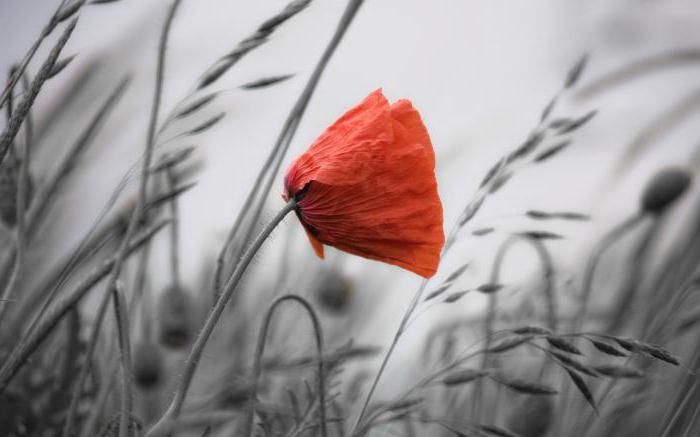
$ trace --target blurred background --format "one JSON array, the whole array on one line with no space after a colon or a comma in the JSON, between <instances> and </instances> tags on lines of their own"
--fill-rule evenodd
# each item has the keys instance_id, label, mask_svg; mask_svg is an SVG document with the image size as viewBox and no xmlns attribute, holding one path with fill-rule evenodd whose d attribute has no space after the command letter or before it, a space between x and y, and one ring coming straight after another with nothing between
<instances>
[{"instance_id":1,"label":"blurred background","mask_svg":"<svg viewBox=\"0 0 700 437\"><path fill-rule=\"evenodd\" d=\"M579 117L595 109L598 113L574 134L572 144L554 159L520 168L506 184L492 195L462 231L428 287L430 292L462 264L470 266L455 282L454 289L470 289L487 282L497 250L512 232L547 231L562 237L545 241L556 270L557 296L562 314L571 314L585 260L602 235L638 211L643 186L657 170L675 164L695 169L697 163L700 47L700 9L694 0L499 1L367 1L362 7L324 73L285 158L282 169L343 112L379 87L390 101L408 97L423 116L436 150L439 190L444 206L446 232L453 226L492 165L524 141L537 126L543 109L562 88L568 71L587 53L589 61L577 86L561 95L552 117ZM61 74L46 84L33 109L36 149L31 167L38 182L75 139L116 83L128 75L132 79L123 98L99 132L52 214L52 222L28 257L39 260L64 259L100 215L123 175L137 163L144 147L155 73L158 38L169 0L121 1L84 7L76 29L63 54L77 56ZM179 199L182 284L194 295L205 293L216 255L283 123L334 30L345 6L344 0L315 1L278 29L266 44L248 54L212 87L220 95L193 117L170 126L159 154L195 144L194 168L186 177L197 185ZM339 344L353 337L356 344L386 348L421 278L409 272L328 249L326 261L316 258L296 218L289 216L264 247L245 283L244 301L267 300L285 291L311 296L319 304L330 342ZM189 92L203 71L286 5L286 0L247 1L185 0L177 13L167 49L162 118ZM459 340L465 347L483 337L477 322L483 319L489 296L473 292L451 305L425 304L397 349L379 387L383 397L399 391L425 369L421 351L437 328L463 323ZM56 8L57 0L3 0L0 4L0 71L7 71L22 58ZM503 314L517 318L540 307L539 262L528 245L516 245L505 259L501 273ZM590 314L604 314L625 276L630 251L641 234L633 232L610 250L600 268ZM697 186L690 189L655 240L648 269L691 233ZM155 299L170 283L168 236L158 235L149 264L149 287ZM577 212L591 220L537 221L524 216L531 210ZM344 290L326 300L315 291L324 275L340 275ZM260 223L266 222L281 207L282 175L278 175ZM226 113L222 121L193 138L177 135L218 113ZM289 74L294 77L267 88L246 90L239 87L261 78ZM291 344L313 345L306 323L294 324ZM352 364L355 373L375 372L381 355ZM232 352L226 348L208 349L204 362L224 361ZM35 72L52 44L43 44L28 71ZM120 201L125 203L138 187L133 176ZM256 303L247 303L254 327L260 323ZM43 280L41 271L24 279L29 288ZM296 346L284 349L284 333L275 342L283 352L293 354ZM97 303L91 295L84 306L87 315ZM479 237L471 233L492 227L494 231ZM0 242L10 245L11 237L3 233ZM287 273L287 280L279 282L280 269Z\"/></svg>"}]
</instances>

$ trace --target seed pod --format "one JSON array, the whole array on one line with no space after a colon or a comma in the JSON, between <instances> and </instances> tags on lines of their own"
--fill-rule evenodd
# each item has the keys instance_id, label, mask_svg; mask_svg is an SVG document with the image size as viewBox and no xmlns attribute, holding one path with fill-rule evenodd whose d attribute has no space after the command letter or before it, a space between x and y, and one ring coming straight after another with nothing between
<instances>
[{"instance_id":1,"label":"seed pod","mask_svg":"<svg viewBox=\"0 0 700 437\"><path fill-rule=\"evenodd\" d=\"M16 204L17 200L18 176L19 174L17 166L8 159L0 167L0 220L6 227L12 227L16 224L17 212ZM25 208L28 208L33 195L33 188L31 178L28 178L28 184L25 199Z\"/></svg>"},{"instance_id":2,"label":"seed pod","mask_svg":"<svg viewBox=\"0 0 700 437\"><path fill-rule=\"evenodd\" d=\"M670 205L674 202L686 191L692 180L692 176L686 169L680 168L667 168L656 173L647 184L643 192L641 202L641 207L644 212L655 214L661 214Z\"/></svg>"},{"instance_id":3,"label":"seed pod","mask_svg":"<svg viewBox=\"0 0 700 437\"><path fill-rule=\"evenodd\" d=\"M133 370L135 383L142 389L149 390L158 387L162 382L164 373L163 364L163 358L160 350L157 345L149 341L142 341L136 344L133 355Z\"/></svg>"},{"instance_id":4,"label":"seed pod","mask_svg":"<svg viewBox=\"0 0 700 437\"><path fill-rule=\"evenodd\" d=\"M181 348L187 345L192 340L194 324L194 308L192 300L186 290L178 286L171 286L161 294L158 304L158 333L160 341L163 345L173 348Z\"/></svg>"},{"instance_id":5,"label":"seed pod","mask_svg":"<svg viewBox=\"0 0 700 437\"><path fill-rule=\"evenodd\" d=\"M353 293L352 285L348 279L335 270L330 270L324 274L316 290L316 299L323 309L330 313L337 314L342 314L349 306L351 302Z\"/></svg>"},{"instance_id":6,"label":"seed pod","mask_svg":"<svg viewBox=\"0 0 700 437\"><path fill-rule=\"evenodd\" d=\"M552 398L545 396L526 396L528 397L518 404L510 413L507 420L507 429L521 437L540 437L546 435L552 423L552 415L554 408Z\"/></svg>"}]
</instances>

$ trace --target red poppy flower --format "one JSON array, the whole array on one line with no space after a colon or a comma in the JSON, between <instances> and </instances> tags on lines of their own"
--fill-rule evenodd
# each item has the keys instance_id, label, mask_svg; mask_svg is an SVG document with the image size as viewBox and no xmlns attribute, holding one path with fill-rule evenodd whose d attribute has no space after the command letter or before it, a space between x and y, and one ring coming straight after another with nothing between
<instances>
[{"instance_id":1,"label":"red poppy flower","mask_svg":"<svg viewBox=\"0 0 700 437\"><path fill-rule=\"evenodd\" d=\"M325 244L353 254L399 266L428 278L436 272L444 240L442 207L434 174L435 158L429 135L418 113L408 100L400 100L391 105L378 89L332 124L309 148L290 165L286 173L284 199L295 198L297 202L297 214L318 256L323 259Z\"/></svg>"}]
</instances>

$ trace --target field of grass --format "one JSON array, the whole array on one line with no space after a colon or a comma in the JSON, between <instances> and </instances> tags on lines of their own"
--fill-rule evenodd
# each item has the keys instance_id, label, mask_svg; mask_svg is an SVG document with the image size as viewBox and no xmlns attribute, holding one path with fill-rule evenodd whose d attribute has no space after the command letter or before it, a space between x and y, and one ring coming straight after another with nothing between
<instances>
[{"instance_id":1,"label":"field of grass","mask_svg":"<svg viewBox=\"0 0 700 437\"><path fill-rule=\"evenodd\" d=\"M170 0L159 24L159 41L153 45L154 75L149 95L143 96L140 117L149 121L142 149L97 218L80 236L79 244L59 258L42 256L47 244L62 237L53 225L56 209L77 188L70 182L76 171L93 164L86 158L99 131L109 125L134 77L104 84L97 111L81 114L77 138L62 156L36 162L37 134L53 115L36 120L34 109L45 85L71 67L73 56L63 52L86 8L118 7L127 0L62 0L26 55L8 72L0 102L5 117L0 138L0 436L347 436L582 436L688 437L700 435L700 395L696 373L700 368L700 269L700 215L677 204L697 194L693 184L697 163L690 159L686 166L657 166L638 187L637 207L619 222L610 224L574 272L562 271L550 246L570 244L558 225L586 226L596 219L586 210L531 208L521 213L518 231L480 220L481 208L518 180L519 172L535 169L562 158L603 108L584 108L591 99L638 79L700 60L700 50L685 48L645 58L621 60L617 69L594 76L587 73L592 56L584 55L561 75L561 86L538 115L530 133L484 172L480 185L468 188L458 220L445 223L444 257L464 238L493 246L495 256L478 281L465 288L463 280L479 253L409 290L411 298L389 343L359 343L353 339L382 308L357 304L353 278L342 267L345 255L330 256L322 268L291 272L292 236L274 233L281 222L300 219L296 197L285 204L272 195L282 191L282 164L318 85L365 1L349 0L332 35L317 35L328 42L311 73L300 79L306 83L289 112L254 181L232 181L245 186L246 196L199 278L183 278L182 198L188 195L205 168L195 159L201 135L227 122L226 112L209 111L221 93L217 82L246 56L269 42L276 31L305 12L312 0L294 0L202 71L173 106L162 103L169 76L168 54L178 48L168 40L183 0ZM461 304L477 294L486 302L484 312L435 324L406 366L396 363L395 347L410 340L412 323L427 313ZM635 136L624 156L631 161L697 108L698 94L692 90ZM508 253L518 246L537 264L535 279L516 284L502 272ZM292 78L286 74L259 78L239 87L249 92L275 87ZM271 237L279 260L272 272L254 262ZM167 247L167 264L155 274L151 260L160 243ZM380 383L388 378L412 382L384 394ZM169 277L169 286L155 290L153 274ZM421 370L409 378L394 378L403 367ZM511 299L513 289L527 289L526 298ZM298 290L298 275L304 275L305 290ZM301 235L301 225L289 226ZM574 98L582 105L566 105Z\"/></svg>"}]
</instances>

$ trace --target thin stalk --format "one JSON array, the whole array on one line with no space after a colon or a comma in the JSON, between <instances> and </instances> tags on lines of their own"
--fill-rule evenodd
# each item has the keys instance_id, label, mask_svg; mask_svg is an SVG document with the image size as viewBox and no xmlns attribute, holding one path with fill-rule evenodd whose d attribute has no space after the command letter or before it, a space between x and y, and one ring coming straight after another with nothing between
<instances>
[{"instance_id":1,"label":"thin stalk","mask_svg":"<svg viewBox=\"0 0 700 437\"><path fill-rule=\"evenodd\" d=\"M29 328L25 330L24 336L28 335L41 318L57 293L75 269L92 258L98 251L109 243L120 238L126 230L126 221L130 213L130 208L123 211L113 217L107 222L98 227L105 216L115 201L120 189L118 189L90 230L74 250L67 261L56 268L46 277L44 281L32 291L29 298L22 301L22 306L19 312L15 316L15 323L26 324L26 320L32 319ZM157 196L148 202L147 211L154 209L172 197L180 195L186 191L188 186L178 188L173 192ZM37 306L41 308L36 311Z\"/></svg>"},{"instance_id":2,"label":"thin stalk","mask_svg":"<svg viewBox=\"0 0 700 437\"><path fill-rule=\"evenodd\" d=\"M109 377L100 387L96 400L90 410L90 414L85 421L85 424L80 435L82 437L94 437L94 429L96 428L98 420L102 412L110 394L112 393L112 386L114 382L113 378ZM117 371L117 367L119 364L117 360L109 359L110 357L107 360L108 365L106 374L111 376Z\"/></svg>"},{"instance_id":3,"label":"thin stalk","mask_svg":"<svg viewBox=\"0 0 700 437\"><path fill-rule=\"evenodd\" d=\"M28 214L27 224L29 233L36 232L58 192L62 187L75 168L81 155L85 152L107 118L113 111L123 96L131 82L131 77L127 76L118 82L83 130L71 148L60 163L54 174L41 191L37 193L36 198Z\"/></svg>"},{"instance_id":4,"label":"thin stalk","mask_svg":"<svg viewBox=\"0 0 700 437\"><path fill-rule=\"evenodd\" d=\"M586 266L583 278L581 299L578 308L578 310L573 320L572 332L578 332L581 330L586 313L592 291L593 282L597 267L606 249L607 249L622 236L628 232L644 219L644 215L640 213L636 213L628 218L608 232L598 243L593 250Z\"/></svg>"},{"instance_id":5,"label":"thin stalk","mask_svg":"<svg viewBox=\"0 0 700 437\"><path fill-rule=\"evenodd\" d=\"M691 387L687 392L685 396L680 404L675 410L672 417L668 421L665 426L661 437L669 437L670 433L673 429L678 420L685 409L685 407L695 394L695 392L698 387L698 383L693 383Z\"/></svg>"},{"instance_id":6,"label":"thin stalk","mask_svg":"<svg viewBox=\"0 0 700 437\"><path fill-rule=\"evenodd\" d=\"M73 18L70 22L42 65L38 73L31 83L31 87L24 95L24 96L13 113L4 131L0 136L0 164L2 163L10 146L14 140L25 118L46 81L49 77L57 59L71 35L77 23L77 18ZM22 76L19 70L14 76Z\"/></svg>"},{"instance_id":7,"label":"thin stalk","mask_svg":"<svg viewBox=\"0 0 700 437\"><path fill-rule=\"evenodd\" d=\"M153 341L153 335L152 318L151 316L153 304L151 294L147 284L147 273L151 250L151 244L146 244L140 255L138 267L136 274L134 289L134 299L141 299L141 304L140 309L142 336L145 341Z\"/></svg>"},{"instance_id":8,"label":"thin stalk","mask_svg":"<svg viewBox=\"0 0 700 437\"><path fill-rule=\"evenodd\" d=\"M283 303L290 301L298 302L306 311L313 324L317 349L318 371L318 380L319 418L321 426L321 437L327 437L327 428L325 406L324 368L323 349L323 334L321 326L317 316L315 312L306 299L296 295L285 295L276 299L271 305L265 315L262 328L259 333L253 368L253 382L246 416L244 424L244 436L252 437L253 433L253 424L257 395L257 390L262 370L262 359L265 347L269 327L276 309Z\"/></svg>"},{"instance_id":9,"label":"thin stalk","mask_svg":"<svg viewBox=\"0 0 700 437\"><path fill-rule=\"evenodd\" d=\"M29 110L24 125L25 130L24 143L22 149L22 156L19 163L19 171L16 195L16 228L15 241L16 239L15 261L13 271L9 280L5 285L3 293L0 297L0 325L4 318L3 316L8 304L7 300L11 299L14 290L18 284L22 276L24 267L26 242L26 225L25 216L27 207L26 202L28 200L29 184L29 169L31 152L30 147L32 136L32 129L31 114ZM25 74L23 77L23 84L26 90L29 85Z\"/></svg>"},{"instance_id":10,"label":"thin stalk","mask_svg":"<svg viewBox=\"0 0 700 437\"><path fill-rule=\"evenodd\" d=\"M0 394L2 394L13 378L43 341L48 337L59 322L90 290L110 273L116 261L114 257L97 267L89 274L70 292L61 300L56 303L37 324L35 328L24 338L15 347L9 357L5 360L0 368ZM131 242L127 251L129 255L148 241L168 223L166 222L159 222L144 231Z\"/></svg>"},{"instance_id":11,"label":"thin stalk","mask_svg":"<svg viewBox=\"0 0 700 437\"><path fill-rule=\"evenodd\" d=\"M589 100L607 91L628 83L633 80L672 68L685 66L700 63L700 51L696 48L687 48L674 51L665 51L659 55L655 55L642 59L612 70L590 81L576 92L575 97L581 100Z\"/></svg>"},{"instance_id":12,"label":"thin stalk","mask_svg":"<svg viewBox=\"0 0 700 437\"><path fill-rule=\"evenodd\" d=\"M217 260L214 283L214 294L219 293L225 262L226 254L238 233L246 215L251 214L245 234L245 239L241 240L241 247L245 247L246 242L250 239L273 182L299 123L322 75L327 65L357 13L365 0L349 0L345 10L333 35L307 82L304 89L289 114L278 136L274 146L258 174L254 183L219 254ZM259 198L259 203L254 205L255 200ZM263 190L259 191L263 183L265 184Z\"/></svg>"},{"instance_id":13,"label":"thin stalk","mask_svg":"<svg viewBox=\"0 0 700 437\"><path fill-rule=\"evenodd\" d=\"M693 426L695 423L697 419L700 414L700 402L698 402L695 406L691 415L690 421L688 422L685 430L682 436L683 437L690 437L691 434L690 434L694 427Z\"/></svg>"},{"instance_id":14,"label":"thin stalk","mask_svg":"<svg viewBox=\"0 0 700 437\"><path fill-rule=\"evenodd\" d=\"M409 321L416 309L429 280L426 279L421 282L404 314L391 344L384 357L364 402L360 413L350 434L355 435L361 427L365 415L374 392L392 354L401 337L409 325ZM441 259L446 254L455 242L460 231L466 224L472 220L483 204L493 183L493 181L477 189L475 194L463 210L455 224L452 227L447 235L444 246L441 252ZM501 164L496 171L495 175L491 180L496 180L498 175L503 172L505 165Z\"/></svg>"},{"instance_id":15,"label":"thin stalk","mask_svg":"<svg viewBox=\"0 0 700 437\"><path fill-rule=\"evenodd\" d=\"M27 212L26 219L26 234L27 244L31 244L33 238L37 233L38 228L46 217L46 213L63 185L74 168L80 156L87 148L102 122L112 111L123 94L129 82L127 77L117 85L105 102L95 114L79 137L60 163L50 179L38 189L33 198L31 206ZM12 250L0 266L0 281L5 278L11 266L8 262L15 256ZM53 298L53 294L45 301L50 302ZM72 265L72 261L67 264Z\"/></svg>"},{"instance_id":16,"label":"thin stalk","mask_svg":"<svg viewBox=\"0 0 700 437\"><path fill-rule=\"evenodd\" d=\"M155 91L153 97L144 156L140 174L140 181L136 205L129 220L129 224L119 248L107 282L106 291L113 296L115 313L118 323L121 317L118 308L118 302L125 299L117 284L127 253L130 241L140 226L145 213L147 198L147 190L156 138L156 132L164 80L165 58L168 38L173 21L181 0L172 0L160 37L156 72ZM130 394L125 390L129 387L125 382L122 386L122 408L120 420L120 437L129 437L128 425L130 424ZM130 370L126 359L122 359L122 373L126 378L130 378ZM99 331L104 317L95 320L95 330ZM123 351L122 356L127 356L129 352ZM122 333L122 337L127 334Z\"/></svg>"},{"instance_id":17,"label":"thin stalk","mask_svg":"<svg viewBox=\"0 0 700 437\"><path fill-rule=\"evenodd\" d=\"M418 289L415 293L407 309L404 314L399 326L378 370L363 404L361 411L350 434L354 436L361 425L368 408L371 399L377 387L379 381L386 367L391 356L406 328L410 318L418 304L425 289L429 281L428 279L424 279Z\"/></svg>"},{"instance_id":18,"label":"thin stalk","mask_svg":"<svg viewBox=\"0 0 700 437\"><path fill-rule=\"evenodd\" d=\"M133 388L131 358L131 348L129 332L129 326L126 299L118 281L111 293L113 300L117 329L122 371L121 411L119 429L119 437L131 437L130 426L132 413L133 395Z\"/></svg>"},{"instance_id":19,"label":"thin stalk","mask_svg":"<svg viewBox=\"0 0 700 437\"><path fill-rule=\"evenodd\" d=\"M132 237L141 223L145 210L149 177L155 143L155 136L161 100L164 77L166 46L169 34L175 14L182 0L173 0L170 7L160 36L156 74L155 87L150 114L150 118L144 157L141 168L141 174L136 205L132 212L125 235L120 245L107 286L108 291L114 290L124 262L127 248Z\"/></svg>"},{"instance_id":20,"label":"thin stalk","mask_svg":"<svg viewBox=\"0 0 700 437\"><path fill-rule=\"evenodd\" d=\"M73 434L73 428L75 425L75 419L78 405L90 368L89 364L92 360L92 358L95 353L97 344L99 340L100 331L97 324L93 324L90 335L87 348L85 354L85 359L80 367L80 370L74 384L70 402L63 428L62 437L71 437ZM111 293L105 293L102 298L95 316L95 320L101 320L105 317L110 301Z\"/></svg>"},{"instance_id":21,"label":"thin stalk","mask_svg":"<svg viewBox=\"0 0 700 437\"><path fill-rule=\"evenodd\" d=\"M171 231L170 240L170 258L171 270L173 283L179 286L181 283L179 253L179 214L177 197L173 197L169 202L170 210L170 218L172 223L170 231ZM166 178L167 180L168 190L173 191L176 187L176 179L172 168L168 167L165 171Z\"/></svg>"},{"instance_id":22,"label":"thin stalk","mask_svg":"<svg viewBox=\"0 0 700 437\"><path fill-rule=\"evenodd\" d=\"M238 284L250 263L266 239L287 214L296 208L296 200L291 200L284 207L263 229L246 251L226 283L216 303L211 310L205 322L193 345L185 364L173 398L167 410L156 424L149 431L145 436L168 435L173 431L173 427L180 413L195 372L203 351L227 304L236 290Z\"/></svg>"},{"instance_id":23,"label":"thin stalk","mask_svg":"<svg viewBox=\"0 0 700 437\"><path fill-rule=\"evenodd\" d=\"M497 284L501 282L501 271L506 254L515 243L522 241L529 243L535 250L540 261L544 282L543 294L547 307L547 327L552 331L556 331L557 313L553 282L554 271L551 259L545 246L540 240L521 234L513 234L499 247L491 271L490 283ZM489 297L489 303L484 325L485 350L489 350L491 346L496 316L497 302L497 293L492 293ZM472 414L476 422L481 422L480 412L483 400L480 396L483 384L481 378L474 382L474 398ZM483 370L489 367L490 354L486 353L482 356L481 369ZM484 423L492 423L493 417L487 417ZM486 410L493 412L495 407Z\"/></svg>"},{"instance_id":24,"label":"thin stalk","mask_svg":"<svg viewBox=\"0 0 700 437\"><path fill-rule=\"evenodd\" d=\"M632 313L636 298L640 291L639 286L644 276L644 269L648 261L652 244L657 237L661 229L660 224L655 216L651 228L642 237L640 241L636 245L634 257L630 260L628 273L621 290L617 293L619 297L615 303L614 313L610 318L608 327L606 331L612 333L618 332L625 327L625 316Z\"/></svg>"}]
</instances>

